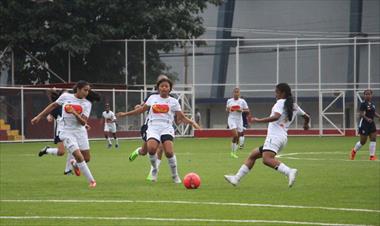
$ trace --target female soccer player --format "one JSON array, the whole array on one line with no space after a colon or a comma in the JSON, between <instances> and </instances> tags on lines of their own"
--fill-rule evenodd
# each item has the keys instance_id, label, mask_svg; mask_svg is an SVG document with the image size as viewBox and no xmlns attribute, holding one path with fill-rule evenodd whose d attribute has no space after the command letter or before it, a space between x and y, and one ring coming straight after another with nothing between
<instances>
[{"instance_id":1,"label":"female soccer player","mask_svg":"<svg viewBox=\"0 0 380 226\"><path fill-rule=\"evenodd\" d=\"M236 153L239 146L239 136L243 136L244 129L243 126L242 112L249 112L249 109L247 104L245 100L241 98L240 97L240 89L236 87L233 91L233 98L228 99L227 102L226 106L226 110L229 114L228 119L228 126L232 133L231 156L231 157L235 158L239 158L238 157Z\"/></svg>"},{"instance_id":2,"label":"female soccer player","mask_svg":"<svg viewBox=\"0 0 380 226\"><path fill-rule=\"evenodd\" d=\"M114 113L110 110L110 106L107 102L105 105L105 110L102 114L104 121L104 133L105 137L108 142L108 148L110 148L112 147L112 143L111 138L108 136L111 132L115 141L115 148L117 148L119 147L118 140L116 134L116 117Z\"/></svg>"},{"instance_id":3,"label":"female soccer player","mask_svg":"<svg viewBox=\"0 0 380 226\"><path fill-rule=\"evenodd\" d=\"M147 136L146 132L148 128L149 117L147 117L144 123L141 128L140 133L143 141L144 141L142 146L137 148L130 154L129 159L131 162L135 160L139 155L145 156L148 153L147 148ZM163 148L161 143L156 152L157 158L157 162L156 160L157 166L157 171L159 171L159 169L161 162L163 152ZM143 107L146 102L151 95L155 94L159 94L159 92L155 91L151 93L144 100L142 103L135 106L135 109ZM152 181L152 174L153 168L151 167L148 175L146 179L149 181ZM162 74L157 77L157 83L162 79L169 79L166 75ZM155 87L155 90L158 90L158 87ZM169 96L174 97L170 93Z\"/></svg>"},{"instance_id":4,"label":"female soccer player","mask_svg":"<svg viewBox=\"0 0 380 226\"><path fill-rule=\"evenodd\" d=\"M370 156L369 160L376 160L377 158L375 154L376 148L376 136L377 132L376 125L374 121L374 117L380 118L380 116L375 110L375 105L372 101L372 97L373 93L370 89L364 90L364 102L361 103L360 108L360 117L361 117L359 122L358 131L360 135L360 141L357 142L352 150L350 159L353 160L355 159L355 155L366 142L369 135L370 141L369 148Z\"/></svg>"},{"instance_id":5,"label":"female soccer player","mask_svg":"<svg viewBox=\"0 0 380 226\"><path fill-rule=\"evenodd\" d=\"M85 126L91 110L92 103L86 99L90 90L90 85L85 81L78 81L74 89L74 94L66 93L62 94L56 101L50 104L41 112L31 120L31 124L33 125L37 123L46 115L59 105L62 106L62 112L63 128L58 137L63 141L65 147L75 158L76 162L72 162L74 168L77 175L79 175L79 169L85 175L89 183L90 188L96 187L96 182L89 169L87 163L90 159L88 136Z\"/></svg>"},{"instance_id":6,"label":"female soccer player","mask_svg":"<svg viewBox=\"0 0 380 226\"><path fill-rule=\"evenodd\" d=\"M60 140L59 135L63 127L62 114L62 106L57 107L51 111L47 117L48 122L54 122L55 119L54 138L54 144L58 145L55 149L49 146L45 146L44 148L39 151L38 156L41 157L46 154L48 154L58 156L63 156L65 152L64 143ZM51 102L55 102L63 93L63 91L59 92L55 90L51 90L49 93L49 98ZM64 172L64 175L68 175L72 174L71 165L70 161L73 157L69 154L67 158L66 164Z\"/></svg>"},{"instance_id":7,"label":"female soccer player","mask_svg":"<svg viewBox=\"0 0 380 226\"><path fill-rule=\"evenodd\" d=\"M185 116L181 109L179 102L175 98L168 96L172 89L172 82L168 79L161 79L156 83L160 94L154 94L150 96L143 106L128 112L121 112L117 113L118 117L140 114L150 109L148 116L147 143L147 149L152 168L152 181L157 181L157 175L158 171L157 166L157 159L156 152L159 145L161 143L169 163L171 169L172 177L174 183L181 183L181 180L178 174L176 157L173 149L174 129L173 127L174 115L180 120L185 123L190 124L196 129L200 129L199 125Z\"/></svg>"},{"instance_id":8,"label":"female soccer player","mask_svg":"<svg viewBox=\"0 0 380 226\"><path fill-rule=\"evenodd\" d=\"M268 166L275 169L288 177L288 184L290 188L294 184L297 172L297 169L290 168L275 158L275 157L287 143L287 132L288 128L297 115L302 115L305 120L304 125L305 130L309 128L308 125L310 118L298 105L294 103L289 85L285 83L281 83L277 85L275 90L277 101L273 107L270 116L265 118L254 118L250 121L257 122L261 122L265 123L269 122L267 136L264 145L258 148L254 149L235 175L224 175L225 179L230 183L235 186L238 184L242 177L248 173L254 165L256 160L263 157L263 163Z\"/></svg>"}]
</instances>

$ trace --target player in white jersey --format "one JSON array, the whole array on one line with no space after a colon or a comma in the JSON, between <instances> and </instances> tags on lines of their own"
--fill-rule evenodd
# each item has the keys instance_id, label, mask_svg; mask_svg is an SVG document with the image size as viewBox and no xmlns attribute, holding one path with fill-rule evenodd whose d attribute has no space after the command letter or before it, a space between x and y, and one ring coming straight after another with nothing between
<instances>
[{"instance_id":1,"label":"player in white jersey","mask_svg":"<svg viewBox=\"0 0 380 226\"><path fill-rule=\"evenodd\" d=\"M112 133L113 137L113 138L115 141L115 148L119 148L118 139L116 135L116 117L114 113L110 110L110 106L107 102L105 105L105 110L102 114L104 122L104 133L105 137L108 142L108 148L111 148L112 146L112 142L110 136L109 138L109 133Z\"/></svg>"},{"instance_id":2,"label":"player in white jersey","mask_svg":"<svg viewBox=\"0 0 380 226\"><path fill-rule=\"evenodd\" d=\"M62 156L65 154L65 150L63 142L60 140L59 135L62 130L63 126L62 113L62 106L58 106L50 112L48 116L46 118L48 122L55 122L54 135L54 142L57 146L58 147L54 147L46 146L42 149L39 151L38 156L41 157L46 154L58 156ZM63 93L63 91L59 92L55 90L50 90L48 95L51 102L55 102ZM66 162L66 166L64 171L64 175L71 175L72 173L70 161L73 157L69 154Z\"/></svg>"},{"instance_id":3,"label":"player in white jersey","mask_svg":"<svg viewBox=\"0 0 380 226\"><path fill-rule=\"evenodd\" d=\"M129 159L131 162L135 160L139 155L145 156L147 153L147 136L146 132L148 128L148 124L149 118L147 117L143 125L140 130L141 136L144 142L142 146L137 148L129 155ZM163 148L161 143L156 152L157 158L157 162L156 160L157 165L157 169L158 171L161 163L161 161L163 152ZM135 106L135 109L143 107L146 102L150 96L155 94L159 94L160 93L154 90L159 90L156 86L152 93L148 94L148 98L147 96L142 103ZM146 179L149 181L152 181L152 174L153 168L151 167L148 175ZM169 79L166 75L162 74L157 77L157 82L158 82L162 79ZM179 124L177 120L176 120L175 124ZM169 94L171 97L175 97L173 95Z\"/></svg>"},{"instance_id":4,"label":"player in white jersey","mask_svg":"<svg viewBox=\"0 0 380 226\"><path fill-rule=\"evenodd\" d=\"M265 139L264 145L258 148L254 149L235 175L224 175L225 179L230 183L235 186L237 185L243 176L250 172L257 159L262 158L264 164L286 175L288 179L288 186L290 187L294 184L297 173L297 169L290 168L274 157L285 147L287 140L287 131L290 125L294 120L297 115L301 115L305 119L304 126L305 131L309 128L308 124L310 119L309 115L304 112L297 104L293 103L293 99L291 94L291 90L288 84L284 83L281 83L276 86L276 94L277 102L273 107L270 116L265 118L254 118L250 121L257 122L269 122L266 140Z\"/></svg>"},{"instance_id":5,"label":"player in white jersey","mask_svg":"<svg viewBox=\"0 0 380 226\"><path fill-rule=\"evenodd\" d=\"M172 175L173 183L181 183L181 180L178 174L177 167L177 160L173 148L174 130L173 126L174 116L175 116L184 123L191 124L195 129L200 129L197 123L187 118L181 110L179 102L174 98L169 96L169 94L172 89L172 82L168 79L162 79L157 82L157 86L159 90L159 94L151 95L142 107L128 112L121 112L116 114L119 117L140 114L150 109L148 116L149 119L147 133L147 149L150 161L153 168L152 173L152 181L157 181L158 172L156 151L161 142L165 153L168 160Z\"/></svg>"},{"instance_id":6,"label":"player in white jersey","mask_svg":"<svg viewBox=\"0 0 380 226\"><path fill-rule=\"evenodd\" d=\"M236 154L239 147L239 136L242 136L244 131L242 115L242 112L249 112L249 109L247 104L245 100L241 98L240 97L240 89L238 88L234 88L233 93L233 98L228 99L227 102L226 107L226 111L229 113L228 118L228 126L232 133L231 156L231 157L236 158L238 158L237 154Z\"/></svg>"},{"instance_id":7,"label":"player in white jersey","mask_svg":"<svg viewBox=\"0 0 380 226\"><path fill-rule=\"evenodd\" d=\"M86 99L90 89L90 85L85 81L78 81L74 88L74 94L66 93L62 94L56 101L50 104L41 112L31 120L32 125L38 123L42 117L46 115L58 106L62 106L62 112L63 128L59 136L59 138L63 141L65 148L76 158L72 162L73 167L77 175L79 176L81 171L85 175L89 183L90 188L94 188L96 186L96 182L91 173L86 162L90 161L89 145L87 132L85 126L91 110L92 105L91 102Z\"/></svg>"}]
</instances>

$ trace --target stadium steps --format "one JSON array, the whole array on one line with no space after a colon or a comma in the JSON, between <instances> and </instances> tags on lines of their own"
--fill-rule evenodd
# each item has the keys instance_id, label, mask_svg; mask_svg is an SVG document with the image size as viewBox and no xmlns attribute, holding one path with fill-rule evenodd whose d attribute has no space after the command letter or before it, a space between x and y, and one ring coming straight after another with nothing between
<instances>
[{"instance_id":1,"label":"stadium steps","mask_svg":"<svg viewBox=\"0 0 380 226\"><path fill-rule=\"evenodd\" d=\"M5 120L1 119L0 120L0 140L22 140L22 136L20 135L19 130L12 130L10 125L5 122Z\"/></svg>"}]
</instances>

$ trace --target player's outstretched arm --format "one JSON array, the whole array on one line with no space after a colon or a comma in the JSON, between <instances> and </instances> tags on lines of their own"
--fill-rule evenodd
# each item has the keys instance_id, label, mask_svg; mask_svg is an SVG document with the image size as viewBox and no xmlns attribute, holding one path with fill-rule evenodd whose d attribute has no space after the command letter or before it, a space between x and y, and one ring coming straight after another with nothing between
<instances>
[{"instance_id":1,"label":"player's outstretched arm","mask_svg":"<svg viewBox=\"0 0 380 226\"><path fill-rule=\"evenodd\" d=\"M123 117L127 116L140 114L148 110L150 108L145 104L143 107L139 108L135 108L134 110L127 112L120 112L116 113L116 116L119 117Z\"/></svg>"},{"instance_id":2,"label":"player's outstretched arm","mask_svg":"<svg viewBox=\"0 0 380 226\"><path fill-rule=\"evenodd\" d=\"M375 117L378 117L379 119L380 122L380 114L376 112L375 113Z\"/></svg>"},{"instance_id":3,"label":"player's outstretched arm","mask_svg":"<svg viewBox=\"0 0 380 226\"><path fill-rule=\"evenodd\" d=\"M192 120L185 116L183 112L181 111L177 111L176 114L177 120L186 124L188 124L192 125L192 127L199 130L202 129L196 122Z\"/></svg>"},{"instance_id":4,"label":"player's outstretched arm","mask_svg":"<svg viewBox=\"0 0 380 226\"><path fill-rule=\"evenodd\" d=\"M58 103L54 102L50 104L41 112L31 120L31 124L34 125L38 123L41 119L43 117L49 113L58 106Z\"/></svg>"},{"instance_id":5,"label":"player's outstretched arm","mask_svg":"<svg viewBox=\"0 0 380 226\"><path fill-rule=\"evenodd\" d=\"M304 130L308 130L310 128L309 124L310 120L310 115L306 113L306 115L305 113L302 117L304 118L304 125L303 126Z\"/></svg>"},{"instance_id":6,"label":"player's outstretched arm","mask_svg":"<svg viewBox=\"0 0 380 226\"><path fill-rule=\"evenodd\" d=\"M258 118L254 117L249 120L252 122L259 122L264 123L276 121L281 117L281 114L277 112L275 112L273 116L262 118Z\"/></svg>"}]
</instances>

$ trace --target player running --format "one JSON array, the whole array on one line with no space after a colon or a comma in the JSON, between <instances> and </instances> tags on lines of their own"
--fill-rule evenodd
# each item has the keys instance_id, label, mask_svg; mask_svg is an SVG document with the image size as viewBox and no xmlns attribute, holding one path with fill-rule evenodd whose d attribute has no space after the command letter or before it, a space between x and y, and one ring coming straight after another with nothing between
<instances>
[{"instance_id":1,"label":"player running","mask_svg":"<svg viewBox=\"0 0 380 226\"><path fill-rule=\"evenodd\" d=\"M260 122L265 123L269 122L266 140L265 139L264 145L258 148L254 149L235 175L225 175L224 178L230 183L235 186L238 184L242 177L249 173L254 165L256 160L263 157L263 163L268 166L282 173L287 176L289 188L293 185L295 181L297 173L297 169L290 168L274 157L284 148L287 142L287 131L290 125L294 120L297 115L301 115L305 119L304 126L305 131L309 128L308 124L310 119L309 115L304 112L298 105L294 103L289 85L285 83L281 83L277 85L275 90L277 102L273 107L270 116L265 118L252 118L252 122Z\"/></svg>"},{"instance_id":2,"label":"player running","mask_svg":"<svg viewBox=\"0 0 380 226\"><path fill-rule=\"evenodd\" d=\"M380 115L375 111L375 105L372 101L372 97L373 93L370 89L364 90L364 100L360 106L360 119L358 129L360 136L360 141L357 142L351 152L350 160L354 160L357 153L360 149L366 142L368 136L370 139L369 150L370 156L369 160L376 160L377 158L375 154L376 148L376 138L377 132L376 125L374 121L374 117L380 118Z\"/></svg>"},{"instance_id":3,"label":"player running","mask_svg":"<svg viewBox=\"0 0 380 226\"><path fill-rule=\"evenodd\" d=\"M245 100L241 98L240 97L240 89L238 88L234 88L233 93L233 98L228 99L227 102L226 107L226 111L229 113L228 118L228 126L232 133L232 138L231 151L230 156L234 158L238 158L237 154L237 150L239 147L239 136L243 135L244 130L243 125L242 113L245 112L249 112L249 109L247 104Z\"/></svg>"},{"instance_id":4,"label":"player running","mask_svg":"<svg viewBox=\"0 0 380 226\"><path fill-rule=\"evenodd\" d=\"M174 153L173 147L174 131L173 124L175 116L184 123L191 124L195 129L200 129L197 123L187 118L181 110L179 102L175 98L168 96L172 89L172 82L168 79L161 79L156 83L160 94L154 94L150 96L143 106L128 112L121 112L117 113L118 117L140 114L150 109L148 116L147 141L147 149L152 168L152 180L153 182L157 181L158 172L156 152L160 143L162 144L165 154L168 160L172 175L173 183L181 183L181 180L178 174L176 157Z\"/></svg>"},{"instance_id":5,"label":"player running","mask_svg":"<svg viewBox=\"0 0 380 226\"><path fill-rule=\"evenodd\" d=\"M59 137L63 142L66 149L74 156L75 160L72 160L72 164L77 175L79 176L81 171L85 176L89 183L89 187L92 188L96 187L96 182L86 162L90 161L89 145L87 131L85 127L88 117L89 117L92 105L90 101L86 99L90 90L90 85L85 81L82 80L77 82L74 88L74 94L66 93L62 94L56 101L50 104L41 112L30 121L32 125L38 123L41 119L55 108L62 105L62 112L63 128L59 136Z\"/></svg>"}]
</instances>

